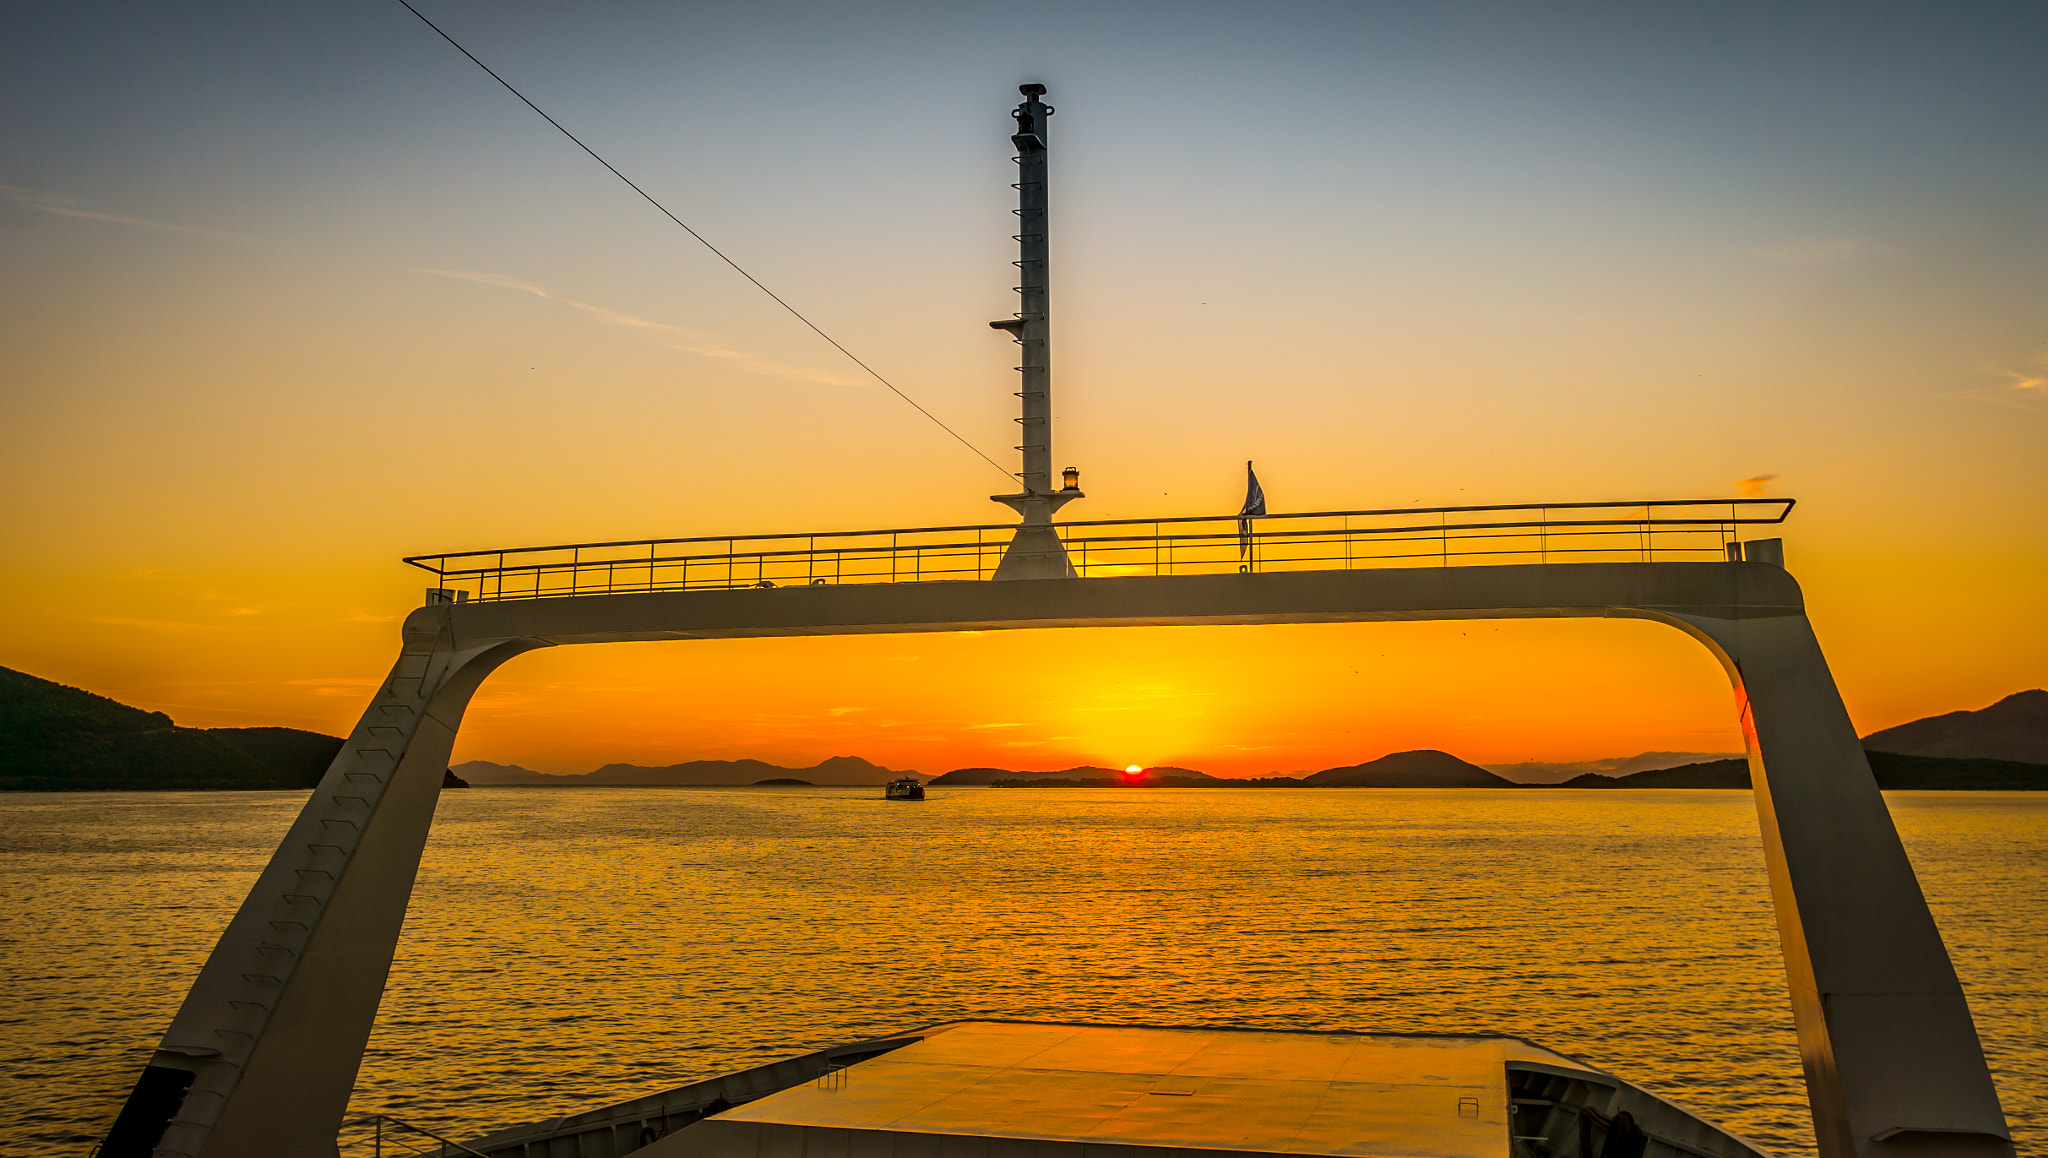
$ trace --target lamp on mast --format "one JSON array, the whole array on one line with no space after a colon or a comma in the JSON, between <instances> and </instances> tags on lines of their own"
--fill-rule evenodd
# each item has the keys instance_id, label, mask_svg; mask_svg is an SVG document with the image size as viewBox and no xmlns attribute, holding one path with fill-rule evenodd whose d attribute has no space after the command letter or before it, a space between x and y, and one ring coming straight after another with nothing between
<instances>
[{"instance_id":1,"label":"lamp on mast","mask_svg":"<svg viewBox=\"0 0 2048 1158\"><path fill-rule=\"evenodd\" d=\"M1020 347L1021 452L1020 493L990 497L1015 509L1023 519L993 577L998 580L1076 577L1051 517L1068 502L1082 497L1076 468L1064 470L1060 488L1054 489L1051 448L1048 208L1047 187L1047 121L1055 109L1041 101L1047 87L1029 82L1019 87L1025 99L1011 114L1017 124L1012 139L1019 168L1019 229L1020 308L1013 318L991 322L991 328L1007 332Z\"/></svg>"}]
</instances>

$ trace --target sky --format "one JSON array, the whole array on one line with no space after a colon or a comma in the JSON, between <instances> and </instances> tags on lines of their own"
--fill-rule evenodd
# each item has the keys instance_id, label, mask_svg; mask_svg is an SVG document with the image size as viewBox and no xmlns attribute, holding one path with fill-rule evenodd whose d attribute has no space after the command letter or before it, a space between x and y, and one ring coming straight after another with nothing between
<instances>
[{"instance_id":1,"label":"sky","mask_svg":"<svg viewBox=\"0 0 2048 1158\"><path fill-rule=\"evenodd\" d=\"M1335 4L536 5L424 2L421 10L753 274L979 448L1008 461L1015 349L985 324L1014 310L1009 109L1023 80L1051 89L1055 457L1084 471L1073 519L1231 513L1255 459L1273 512L1448 504L1722 497L1743 489L1798 499L1784 548L1856 724L1866 732L2048 683L2048 99L2042 6ZM848 361L600 168L397 3L16 6L0 53L0 663L172 715L180 724L349 730L396 654L398 624L425 586L400 556L528 543L1005 521L997 472ZM549 770L748 756L797 767L844 753L907 769L1178 764L1229 775L1313 769L1429 746L1487 764L1740 749L1726 677L1696 643L1648 622L1524 622L1119 629L553 648L512 661L477 696L455 754Z\"/></svg>"}]
</instances>

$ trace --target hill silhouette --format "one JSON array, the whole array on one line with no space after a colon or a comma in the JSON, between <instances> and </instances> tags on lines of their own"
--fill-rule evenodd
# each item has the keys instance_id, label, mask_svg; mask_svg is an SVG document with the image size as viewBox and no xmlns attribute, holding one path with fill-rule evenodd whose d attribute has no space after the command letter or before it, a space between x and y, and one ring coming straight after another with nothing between
<instances>
[{"instance_id":1,"label":"hill silhouette","mask_svg":"<svg viewBox=\"0 0 2048 1158\"><path fill-rule=\"evenodd\" d=\"M1865 749L1914 756L2012 761L2048 765L2048 690L2034 689L2013 694L1984 709L1946 713L1875 732L1863 738Z\"/></svg>"},{"instance_id":2,"label":"hill silhouette","mask_svg":"<svg viewBox=\"0 0 2048 1158\"><path fill-rule=\"evenodd\" d=\"M1918 756L1879 751L1866 752L1877 785L1884 790L2048 790L2048 765L2000 760ZM1571 788L1706 789L1749 790L1752 786L1746 759L1728 759L1648 771L1620 777L1589 773L1550 787Z\"/></svg>"},{"instance_id":3,"label":"hill silhouette","mask_svg":"<svg viewBox=\"0 0 2048 1158\"><path fill-rule=\"evenodd\" d=\"M1125 770L1094 766L1079 766L1055 771L1033 772L981 767L957 769L933 778L929 783L935 786L981 785L1066 787L1089 786L1157 786L1179 782L1237 786L1240 782L1216 777L1189 769L1166 766L1145 769L1136 776L1127 775Z\"/></svg>"},{"instance_id":4,"label":"hill silhouette","mask_svg":"<svg viewBox=\"0 0 2048 1158\"><path fill-rule=\"evenodd\" d=\"M305 789L317 784L344 742L337 737L284 727L198 729L179 726L168 716L0 666L0 790ZM2048 690L2035 689L2008 696L1983 710L1947 713L1870 734L1864 741L1878 785L1887 789L2048 790ZM934 785L1232 787L1526 787L1439 750L1417 750L1305 775L1228 780L1183 767L1153 767L1132 778L1119 769L1085 766L1042 773L980 767L956 769L929 781ZM794 779L817 785L878 786L905 774L856 757L839 755L809 768L787 768L755 760L702 760L657 767L615 763L581 775L550 775L512 765L473 761L448 772L443 784L587 786L738 786ZM1748 769L1743 759L1718 759L1616 775L1589 772L1550 787L1748 789Z\"/></svg>"},{"instance_id":5,"label":"hill silhouette","mask_svg":"<svg viewBox=\"0 0 2048 1158\"><path fill-rule=\"evenodd\" d=\"M305 789L317 783L342 745L342 739L290 728L193 729L177 726L168 715L127 706L109 698L10 669L0 667L0 790Z\"/></svg>"},{"instance_id":6,"label":"hill silhouette","mask_svg":"<svg viewBox=\"0 0 2048 1158\"><path fill-rule=\"evenodd\" d=\"M1134 776L1117 769L1087 766L1044 772L1023 772L981 767L957 769L932 779L933 786L985 785L999 787L1347 787L1426 788L1468 787L1513 788L1519 785L1447 753L1432 749L1391 754L1362 764L1332 768L1304 776L1270 776L1258 778L1221 778L1187 768L1164 766L1148 768Z\"/></svg>"},{"instance_id":7,"label":"hill silhouette","mask_svg":"<svg viewBox=\"0 0 2048 1158\"><path fill-rule=\"evenodd\" d=\"M1514 788L1518 785L1480 767L1438 750L1415 750L1390 754L1362 764L1323 770L1301 779L1304 785L1318 787L1440 788L1469 787L1494 788Z\"/></svg>"},{"instance_id":8,"label":"hill silhouette","mask_svg":"<svg viewBox=\"0 0 2048 1158\"><path fill-rule=\"evenodd\" d=\"M474 761L454 766L453 771L477 786L617 787L622 786L749 786L768 780L799 779L811 785L844 786L881 785L907 774L877 765L858 757L836 756L808 768L788 768L753 759L692 761L665 766L644 766L622 763L607 764L588 773L553 775L516 766Z\"/></svg>"}]
</instances>

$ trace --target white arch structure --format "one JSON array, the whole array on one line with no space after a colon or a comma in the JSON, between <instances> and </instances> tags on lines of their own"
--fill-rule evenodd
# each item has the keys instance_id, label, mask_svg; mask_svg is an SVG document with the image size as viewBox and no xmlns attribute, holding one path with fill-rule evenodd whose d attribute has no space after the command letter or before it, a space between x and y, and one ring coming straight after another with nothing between
<instances>
[{"instance_id":1,"label":"white arch structure","mask_svg":"<svg viewBox=\"0 0 2048 1158\"><path fill-rule=\"evenodd\" d=\"M508 658L539 647L600 642L1029 628L1559 617L1634 617L1672 625L1707 647L1728 672L1742 724L1816 1134L1823 1158L2013 1154L2013 1146L1963 992L1788 572L1766 562L1495 565L1491 566L983 582L967 581L613 594L425 606L406 620L400 658L203 967L101 1153L107 1158L146 1154L211 1158L328 1158L375 1018L451 750L469 700L485 678Z\"/></svg>"}]
</instances>

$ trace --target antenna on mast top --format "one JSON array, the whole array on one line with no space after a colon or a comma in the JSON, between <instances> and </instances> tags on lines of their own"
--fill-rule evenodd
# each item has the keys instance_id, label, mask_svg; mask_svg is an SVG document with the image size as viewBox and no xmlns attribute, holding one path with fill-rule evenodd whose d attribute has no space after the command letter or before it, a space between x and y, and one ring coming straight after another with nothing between
<instances>
[{"instance_id":1,"label":"antenna on mast top","mask_svg":"<svg viewBox=\"0 0 2048 1158\"><path fill-rule=\"evenodd\" d=\"M1013 318L990 322L992 328L1007 332L1021 348L1021 418L1021 493L991 496L1018 511L1023 520L993 577L998 580L1076 577L1051 518L1066 503L1082 497L1076 469L1066 469L1060 489L1053 489L1051 461L1049 270L1047 171L1047 122L1055 109L1041 101L1047 86L1033 82L1018 86L1025 99L1011 114L1017 125L1011 140L1017 151L1019 242L1020 308Z\"/></svg>"}]
</instances>

